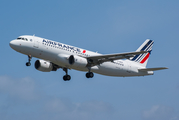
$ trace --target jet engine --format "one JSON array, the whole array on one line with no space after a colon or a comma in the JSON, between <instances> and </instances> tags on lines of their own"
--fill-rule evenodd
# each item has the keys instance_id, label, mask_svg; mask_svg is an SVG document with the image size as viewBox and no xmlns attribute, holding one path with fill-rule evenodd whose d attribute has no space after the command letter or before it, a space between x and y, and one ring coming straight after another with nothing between
<instances>
[{"instance_id":1,"label":"jet engine","mask_svg":"<svg viewBox=\"0 0 179 120\"><path fill-rule=\"evenodd\" d=\"M68 59L70 65L73 65L75 67L84 67L82 68L86 67L86 66L88 63L87 59L85 58L73 55L71 55Z\"/></svg>"},{"instance_id":2,"label":"jet engine","mask_svg":"<svg viewBox=\"0 0 179 120\"><path fill-rule=\"evenodd\" d=\"M56 71L57 69L58 68L54 67L54 65L50 62L43 60L36 60L35 64L35 68L40 71L45 72Z\"/></svg>"}]
</instances>

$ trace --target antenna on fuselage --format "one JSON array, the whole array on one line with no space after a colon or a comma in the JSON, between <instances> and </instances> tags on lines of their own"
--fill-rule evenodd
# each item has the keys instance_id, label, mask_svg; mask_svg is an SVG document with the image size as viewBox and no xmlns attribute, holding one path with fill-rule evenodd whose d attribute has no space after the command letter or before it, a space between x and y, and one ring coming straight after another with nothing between
<instances>
[{"instance_id":1,"label":"antenna on fuselage","mask_svg":"<svg viewBox=\"0 0 179 120\"><path fill-rule=\"evenodd\" d=\"M35 34L32 35L35 36Z\"/></svg>"}]
</instances>

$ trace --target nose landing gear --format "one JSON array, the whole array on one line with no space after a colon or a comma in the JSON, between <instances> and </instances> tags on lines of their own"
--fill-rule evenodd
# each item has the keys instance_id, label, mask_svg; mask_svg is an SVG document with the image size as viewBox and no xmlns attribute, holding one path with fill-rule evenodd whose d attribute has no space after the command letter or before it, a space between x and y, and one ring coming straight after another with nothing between
<instances>
[{"instance_id":1,"label":"nose landing gear","mask_svg":"<svg viewBox=\"0 0 179 120\"><path fill-rule=\"evenodd\" d=\"M31 66L30 60L31 62L32 56L30 55L28 55L28 63L27 61L26 66Z\"/></svg>"},{"instance_id":2,"label":"nose landing gear","mask_svg":"<svg viewBox=\"0 0 179 120\"><path fill-rule=\"evenodd\" d=\"M63 80L65 81L69 81L71 78L70 74L69 76L68 73L68 69L67 68L63 68L63 69L66 73L67 74L63 76Z\"/></svg>"}]
</instances>

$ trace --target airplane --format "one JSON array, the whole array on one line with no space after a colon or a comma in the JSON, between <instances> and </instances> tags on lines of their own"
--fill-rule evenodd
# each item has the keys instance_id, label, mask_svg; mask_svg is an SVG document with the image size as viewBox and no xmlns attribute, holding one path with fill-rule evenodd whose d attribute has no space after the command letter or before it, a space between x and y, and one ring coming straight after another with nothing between
<instances>
[{"instance_id":1,"label":"airplane","mask_svg":"<svg viewBox=\"0 0 179 120\"><path fill-rule=\"evenodd\" d=\"M57 69L61 68L66 73L63 77L64 82L65 81L69 81L71 78L71 76L67 74L69 69L74 69L80 71L86 71L86 77L89 78L93 78L94 74L93 73L109 76L123 77L140 76L153 75L155 70L169 69L165 67L151 68L146 68L147 63L152 50L152 48L154 41L149 39L146 40L135 52L131 52L112 54L105 54L105 55L94 52L84 49L65 44L47 39L35 36L36 35L30 36L32 35L22 35L24 36L19 36L17 39L10 41L9 45L13 49L18 52L24 54L28 56L28 61L25 66L30 66L32 57L40 58L38 59L40 60L36 60L35 65L34 63L36 69L43 72L57 71Z\"/></svg>"}]
</instances>

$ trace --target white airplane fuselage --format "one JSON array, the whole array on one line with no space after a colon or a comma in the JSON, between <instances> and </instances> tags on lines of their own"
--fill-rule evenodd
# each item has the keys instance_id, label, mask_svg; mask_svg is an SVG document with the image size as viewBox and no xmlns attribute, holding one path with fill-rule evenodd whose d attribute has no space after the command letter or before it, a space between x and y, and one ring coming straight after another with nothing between
<instances>
[{"instance_id":1,"label":"white airplane fuselage","mask_svg":"<svg viewBox=\"0 0 179 120\"><path fill-rule=\"evenodd\" d=\"M89 51L88 50L75 47L58 42L34 36L30 36L26 35L27 36L22 36L28 39L26 40L20 40L16 39L11 41L10 44L11 48L12 48L16 51L26 55L30 55L34 57L48 61L53 63L63 68L73 69L81 71L89 71L88 67L84 66L85 63L74 66L69 64L68 59L69 56L72 55L78 56L84 58L92 56L102 55L101 54ZM133 61L127 59L125 60L117 60L104 62L98 65L93 66L90 68L91 72L109 76L118 76L122 77L133 76L138 76L153 75L153 71L139 71L139 69L146 68Z\"/></svg>"}]
</instances>

